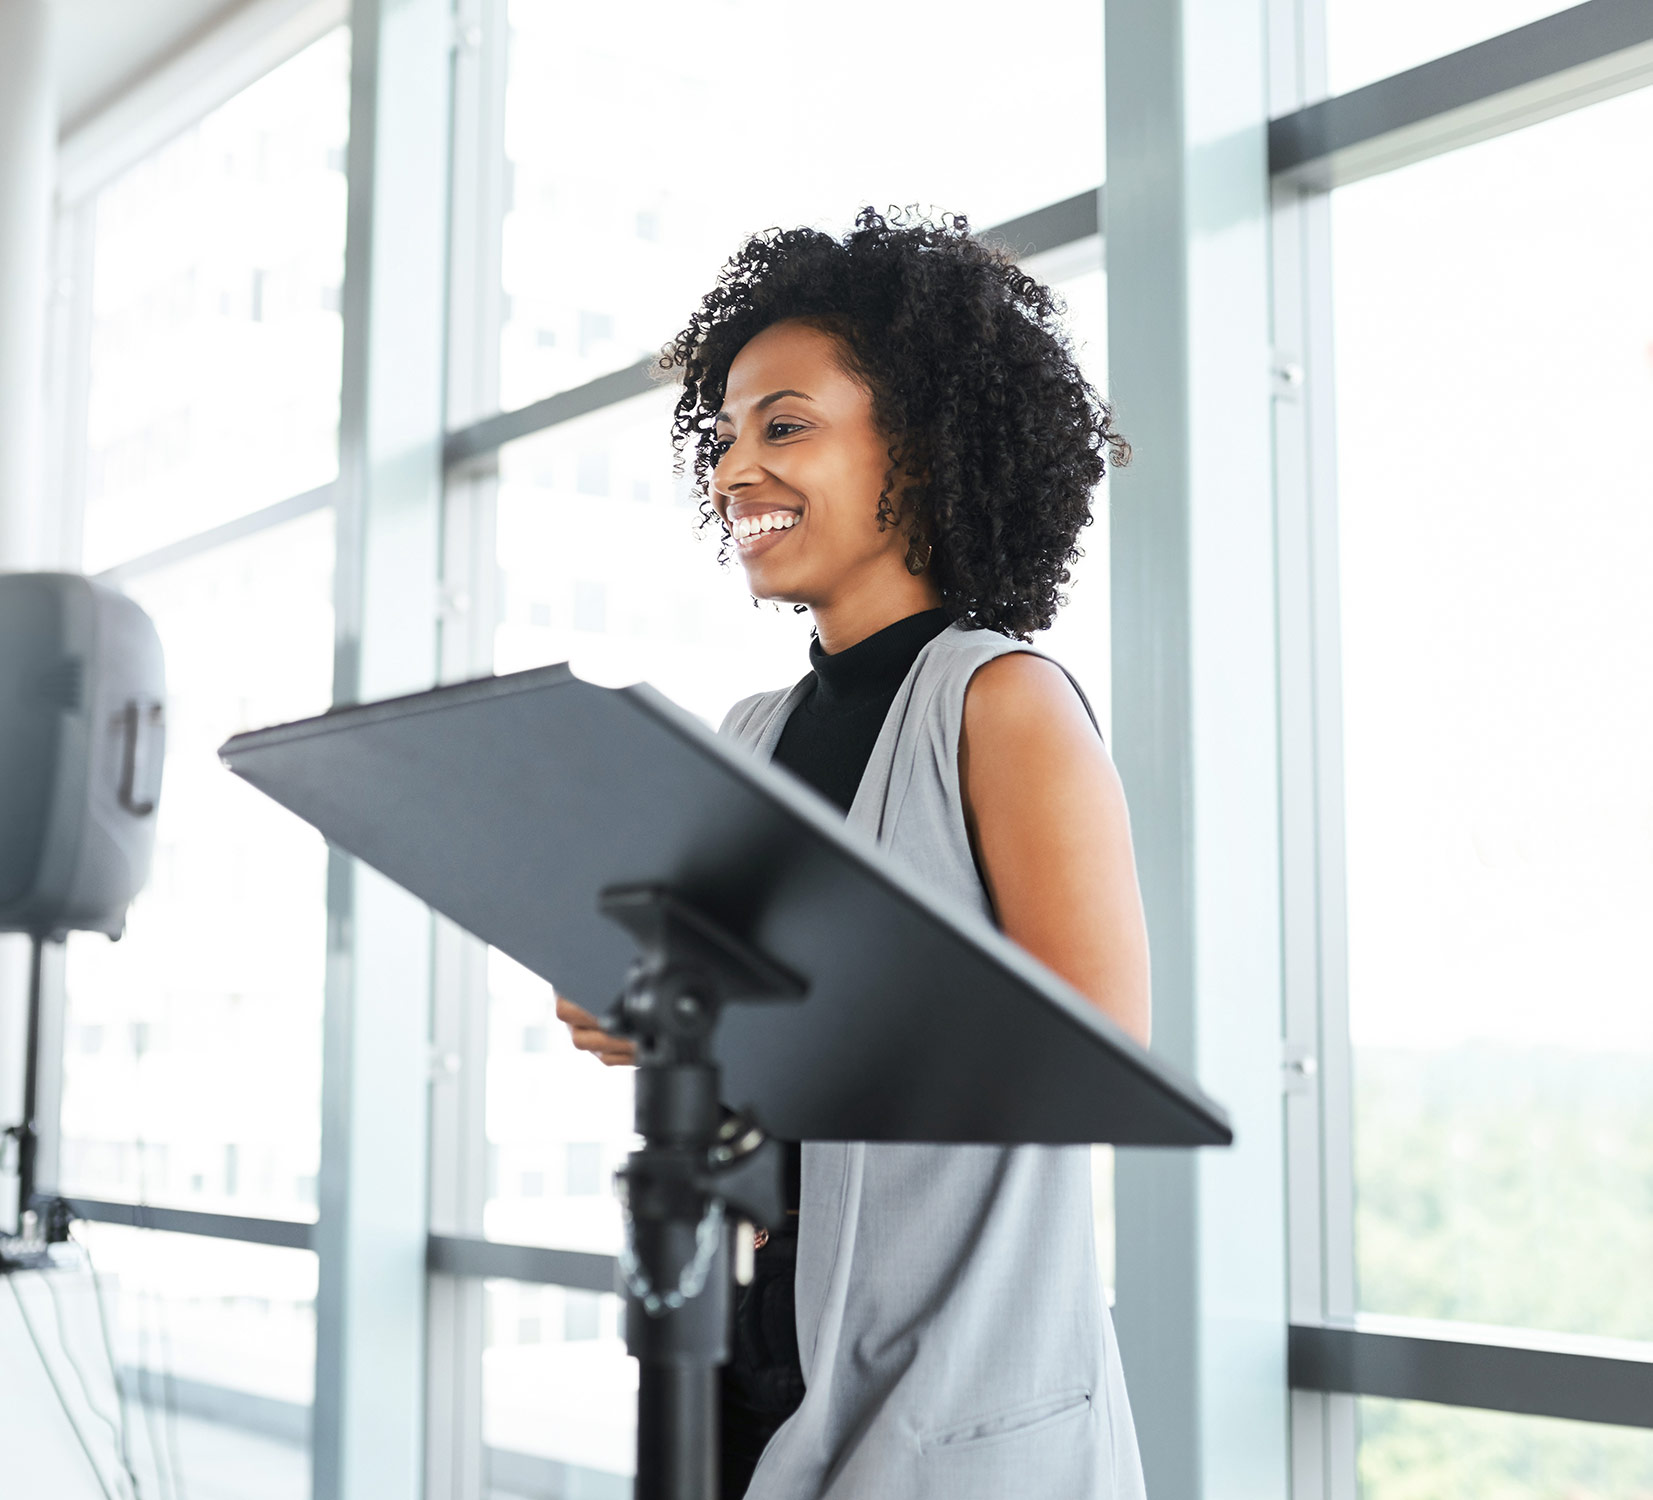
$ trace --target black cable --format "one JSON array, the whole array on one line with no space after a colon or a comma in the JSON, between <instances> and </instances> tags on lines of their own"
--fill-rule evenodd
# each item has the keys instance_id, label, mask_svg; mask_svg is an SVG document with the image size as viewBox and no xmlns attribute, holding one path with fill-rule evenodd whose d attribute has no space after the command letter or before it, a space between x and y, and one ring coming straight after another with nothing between
<instances>
[{"instance_id":1,"label":"black cable","mask_svg":"<svg viewBox=\"0 0 1653 1500\"><path fill-rule=\"evenodd\" d=\"M30 1319L14 1274L5 1277L32 1345L64 1416L82 1451L106 1500L120 1500L110 1489L86 1439L74 1417L63 1391L53 1371Z\"/></svg>"},{"instance_id":2,"label":"black cable","mask_svg":"<svg viewBox=\"0 0 1653 1500\"><path fill-rule=\"evenodd\" d=\"M50 1300L60 1349L83 1394L88 1409L108 1430L136 1494L136 1484L125 1456L124 1434L121 1425L103 1411L95 1401L86 1375L72 1349L61 1301L52 1271L44 1270L39 1273ZM118 1398L118 1380L116 1384Z\"/></svg>"},{"instance_id":3,"label":"black cable","mask_svg":"<svg viewBox=\"0 0 1653 1500\"><path fill-rule=\"evenodd\" d=\"M119 1449L122 1466L128 1477L135 1500L142 1500L142 1493L132 1461L129 1440L127 1400L125 1386L118 1366L104 1297L95 1262L89 1247L84 1241L71 1234L71 1238L84 1259L92 1284L100 1331L113 1386L116 1392L119 1421Z\"/></svg>"}]
</instances>

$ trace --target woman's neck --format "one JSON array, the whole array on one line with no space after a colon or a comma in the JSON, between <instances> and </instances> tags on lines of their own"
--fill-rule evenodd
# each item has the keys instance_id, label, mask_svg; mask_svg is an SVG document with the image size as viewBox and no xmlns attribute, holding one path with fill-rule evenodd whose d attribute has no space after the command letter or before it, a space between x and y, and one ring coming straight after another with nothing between
<instances>
[{"instance_id":1,"label":"woman's neck","mask_svg":"<svg viewBox=\"0 0 1653 1500\"><path fill-rule=\"evenodd\" d=\"M822 650L832 655L844 651L898 620L941 606L941 592L928 574L914 576L903 571L897 578L882 575L827 602L810 606Z\"/></svg>"}]
</instances>

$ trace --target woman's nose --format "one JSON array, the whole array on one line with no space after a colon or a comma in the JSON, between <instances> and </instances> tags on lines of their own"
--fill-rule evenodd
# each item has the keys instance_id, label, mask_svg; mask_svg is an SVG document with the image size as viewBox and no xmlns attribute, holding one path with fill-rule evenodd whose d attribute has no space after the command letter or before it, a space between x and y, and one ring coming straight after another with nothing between
<instances>
[{"instance_id":1,"label":"woman's nose","mask_svg":"<svg viewBox=\"0 0 1653 1500\"><path fill-rule=\"evenodd\" d=\"M754 460L751 443L737 437L723 453L714 469L713 476L714 487L726 493L731 493L739 487L752 483L762 474Z\"/></svg>"}]
</instances>

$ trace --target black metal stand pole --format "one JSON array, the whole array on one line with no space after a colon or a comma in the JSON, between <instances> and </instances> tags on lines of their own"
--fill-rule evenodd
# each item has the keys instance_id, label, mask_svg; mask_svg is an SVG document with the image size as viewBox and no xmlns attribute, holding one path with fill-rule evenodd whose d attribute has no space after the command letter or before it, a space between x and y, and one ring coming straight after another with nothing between
<instances>
[{"instance_id":1,"label":"black metal stand pole","mask_svg":"<svg viewBox=\"0 0 1653 1500\"><path fill-rule=\"evenodd\" d=\"M21 1122L10 1130L18 1144L18 1187L15 1234L23 1236L26 1213L30 1211L34 1194L38 1138L36 1128L38 1100L39 1042L42 994L43 958L46 939L42 933L30 933L30 973L26 1029L24 1083Z\"/></svg>"},{"instance_id":2,"label":"black metal stand pole","mask_svg":"<svg viewBox=\"0 0 1653 1500\"><path fill-rule=\"evenodd\" d=\"M643 947L610 1020L637 1043L635 1127L644 1142L619 1173L628 1229L619 1265L627 1300L627 1348L640 1364L635 1500L715 1500L719 1487L718 1368L728 1360L732 1297L731 1234L736 1219L771 1224L781 1213L780 1151L749 1119L723 1117L711 1041L722 1004L733 998L780 999L802 993L802 984L665 890L638 888L605 892L600 909L633 932Z\"/></svg>"},{"instance_id":3,"label":"black metal stand pole","mask_svg":"<svg viewBox=\"0 0 1653 1500\"><path fill-rule=\"evenodd\" d=\"M703 1197L706 1165L718 1135L717 1069L703 1062L640 1061L636 1086L636 1127L646 1143L630 1158L626 1171L635 1259L652 1296L631 1289L627 1305L627 1345L640 1364L636 1500L714 1500L719 1484L717 1398L719 1367L728 1360L731 1295L728 1237L721 1201Z\"/></svg>"}]
</instances>

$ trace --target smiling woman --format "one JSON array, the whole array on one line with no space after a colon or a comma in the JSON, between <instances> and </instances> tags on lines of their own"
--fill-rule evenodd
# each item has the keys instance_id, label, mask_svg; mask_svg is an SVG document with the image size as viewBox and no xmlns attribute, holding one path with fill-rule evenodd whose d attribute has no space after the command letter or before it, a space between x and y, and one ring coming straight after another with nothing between
<instances>
[{"instance_id":1,"label":"smiling woman","mask_svg":"<svg viewBox=\"0 0 1653 1500\"><path fill-rule=\"evenodd\" d=\"M832 433L832 462L861 482L874 479L878 529L899 531L898 555L912 572L929 574L951 618L1025 639L1055 618L1106 463L1127 463L1130 449L1112 425L1112 413L1083 377L1061 324L1062 305L1052 292L1018 269L1008 254L973 239L962 217L906 224L868 209L843 241L815 230L771 231L747 241L660 363L683 377L674 430L679 451L692 444L695 474L719 519L741 519L748 496L798 511L799 501L732 490L753 484L756 450L783 491L791 446L810 447L817 430ZM808 378L782 383L795 366ZM816 459L804 457L803 473L814 475Z\"/></svg>"},{"instance_id":2,"label":"smiling woman","mask_svg":"<svg viewBox=\"0 0 1653 1500\"><path fill-rule=\"evenodd\" d=\"M834 652L909 614L941 605L941 593L933 574L923 567L914 522L891 524L878 511L879 500L889 503L890 444L876 424L867 385L850 372L839 337L803 320L788 319L771 325L744 346L730 369L709 447L715 466L710 503L730 534L754 596L810 606L823 649ZM896 505L907 498L898 488Z\"/></svg>"},{"instance_id":3,"label":"smiling woman","mask_svg":"<svg viewBox=\"0 0 1653 1500\"><path fill-rule=\"evenodd\" d=\"M1086 700L1063 670L1022 643L1055 616L1106 459L1127 456L1107 409L1077 369L1054 296L956 220L902 223L865 210L843 241L811 230L772 232L748 241L661 361L684 377L673 426L680 454L690 443L706 523L721 527L755 599L789 602L814 617L809 675L792 687L742 700L725 719L722 732L803 779L931 889L992 921L1141 1042L1148 1034L1148 953L1124 796ZM767 1227L752 1284L741 1292L723 1391L723 1495L830 1500L873 1494L991 1500L1012 1493L1137 1498L1143 1483L1110 1319L1098 1287L1086 1148L808 1144L793 1149L789 1215ZM563 1000L576 1046L612 1065L630 1061L630 1045Z\"/></svg>"}]
</instances>

